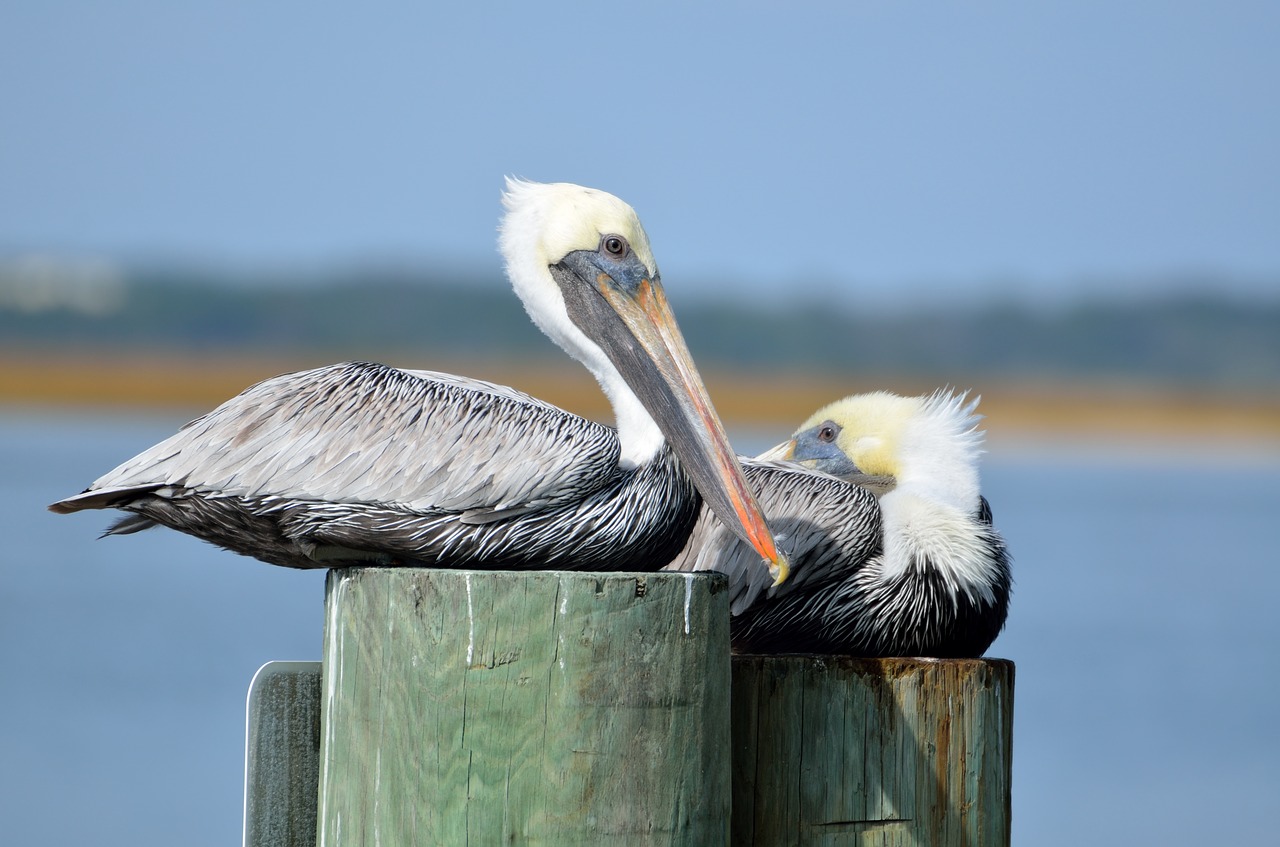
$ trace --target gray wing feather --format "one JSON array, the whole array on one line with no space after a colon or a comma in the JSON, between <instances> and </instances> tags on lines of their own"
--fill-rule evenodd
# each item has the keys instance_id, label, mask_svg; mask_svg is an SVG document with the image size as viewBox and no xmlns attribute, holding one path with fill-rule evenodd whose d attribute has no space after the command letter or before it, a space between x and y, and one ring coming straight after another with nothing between
<instances>
[{"instance_id":1,"label":"gray wing feather","mask_svg":"<svg viewBox=\"0 0 1280 847\"><path fill-rule=\"evenodd\" d=\"M84 494L58 504L68 509L94 507L126 493L173 487L238 497L278 497L299 500L384 503L415 511L475 511L533 508L565 501L616 469L618 449L614 432L514 390L485 382L425 371L406 371L379 365L353 363L284 375L259 383L97 480Z\"/></svg>"},{"instance_id":2,"label":"gray wing feather","mask_svg":"<svg viewBox=\"0 0 1280 847\"><path fill-rule=\"evenodd\" d=\"M882 544L881 516L876 499L869 491L831 476L789 463L775 463L743 458L742 463L747 478L755 492L780 549L791 559L792 575L780 586L773 586L755 551L738 539L704 507L684 550L664 569L681 571L714 570L728 574L731 588L731 612L736 616L760 603L807 591L859 568Z\"/></svg>"}]
</instances>

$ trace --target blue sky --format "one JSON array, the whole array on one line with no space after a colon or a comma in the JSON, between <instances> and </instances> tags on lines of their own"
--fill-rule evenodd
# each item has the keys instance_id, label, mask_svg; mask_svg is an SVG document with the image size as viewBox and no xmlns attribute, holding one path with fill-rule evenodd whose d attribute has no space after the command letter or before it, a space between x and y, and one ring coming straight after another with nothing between
<instances>
[{"instance_id":1,"label":"blue sky","mask_svg":"<svg viewBox=\"0 0 1280 847\"><path fill-rule=\"evenodd\" d=\"M634 204L648 227L668 288L784 298L803 290L890 302L1001 293L1049 300L1121 277L1140 294L1201 273L1229 275L1242 290L1273 292L1280 279L1280 5L1260 2L664 3L612 6L573 2L434 4L47 2L10 2L0 10L0 257L42 252L222 263L229 266L307 268L385 260L441 260L497 270L494 237L502 175L590 183Z\"/></svg>"}]
</instances>

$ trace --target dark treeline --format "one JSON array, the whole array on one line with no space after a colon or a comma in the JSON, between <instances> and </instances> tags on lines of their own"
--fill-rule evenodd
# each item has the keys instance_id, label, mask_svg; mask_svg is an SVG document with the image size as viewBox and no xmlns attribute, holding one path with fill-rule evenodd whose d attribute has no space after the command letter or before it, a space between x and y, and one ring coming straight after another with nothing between
<instances>
[{"instance_id":1,"label":"dark treeline","mask_svg":"<svg viewBox=\"0 0 1280 847\"><path fill-rule=\"evenodd\" d=\"M1009 304L865 314L813 304L787 308L691 298L677 303L681 327L702 367L813 371L820 374L897 373L927 377L944 376L1131 378L1181 385L1257 388L1280 387L1280 298L1251 302L1210 295L1187 295L1140 302L1084 301L1047 310ZM438 285L418 275L391 273L335 278L323 284L234 284L150 271L116 282L115 298L87 309L49 296L35 306L16 297L0 298L0 342L8 346L178 350L243 354L322 351L341 358L372 356L389 350L464 357L558 356L528 320L503 280L479 278Z\"/></svg>"}]
</instances>

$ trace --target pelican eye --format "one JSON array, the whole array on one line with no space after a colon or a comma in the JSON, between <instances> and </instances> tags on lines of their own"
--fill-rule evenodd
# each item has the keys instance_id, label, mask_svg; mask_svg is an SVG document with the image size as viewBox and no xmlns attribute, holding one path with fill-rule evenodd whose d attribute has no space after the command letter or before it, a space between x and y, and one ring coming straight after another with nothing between
<instances>
[{"instance_id":1,"label":"pelican eye","mask_svg":"<svg viewBox=\"0 0 1280 847\"><path fill-rule=\"evenodd\" d=\"M618 235L605 235L601 238L600 247L600 251L616 259L621 259L626 257L629 251L629 245L626 239Z\"/></svg>"},{"instance_id":2,"label":"pelican eye","mask_svg":"<svg viewBox=\"0 0 1280 847\"><path fill-rule=\"evenodd\" d=\"M825 422L819 429L817 435L818 440L827 443L834 442L839 432L839 427L832 422Z\"/></svg>"}]
</instances>

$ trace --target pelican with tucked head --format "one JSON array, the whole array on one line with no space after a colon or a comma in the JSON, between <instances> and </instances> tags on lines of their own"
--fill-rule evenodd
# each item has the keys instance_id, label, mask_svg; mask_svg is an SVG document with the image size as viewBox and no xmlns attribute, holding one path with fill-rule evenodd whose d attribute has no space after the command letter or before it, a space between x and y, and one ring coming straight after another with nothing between
<instances>
[{"instance_id":1,"label":"pelican with tucked head","mask_svg":"<svg viewBox=\"0 0 1280 847\"><path fill-rule=\"evenodd\" d=\"M130 514L107 532L125 533L161 524L278 565L305 568L368 564L484 568L654 570L679 550L703 502L769 565L769 582L780 582L787 572L669 309L647 237L633 209L611 194L578 186L509 180L500 243L509 278L535 324L594 374L613 406L618 429L595 424L509 388L463 377L363 363L349 363L275 377L250 388L94 482L85 492L51 505L55 512L114 507Z\"/></svg>"},{"instance_id":2,"label":"pelican with tucked head","mask_svg":"<svg viewBox=\"0 0 1280 847\"><path fill-rule=\"evenodd\" d=\"M793 575L786 585L770 586L752 573L743 547L705 514L670 570L722 570L731 576L734 646L742 652L810 652L878 656L978 657L989 647L1005 623L1011 587L1010 563L1005 544L992 527L990 509L979 489L978 461L983 439L973 401L941 390L924 397L904 397L884 392L851 396L816 411L788 441L743 464L780 545L791 561Z\"/></svg>"}]
</instances>

